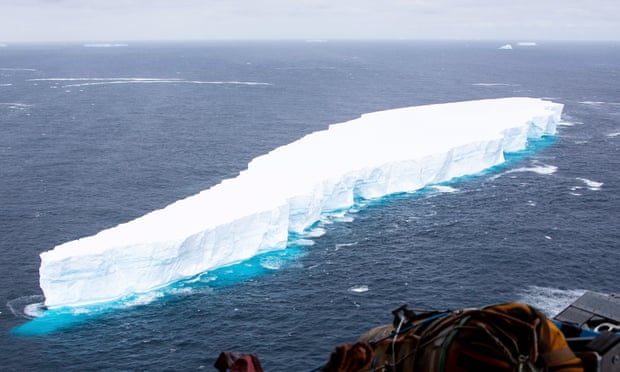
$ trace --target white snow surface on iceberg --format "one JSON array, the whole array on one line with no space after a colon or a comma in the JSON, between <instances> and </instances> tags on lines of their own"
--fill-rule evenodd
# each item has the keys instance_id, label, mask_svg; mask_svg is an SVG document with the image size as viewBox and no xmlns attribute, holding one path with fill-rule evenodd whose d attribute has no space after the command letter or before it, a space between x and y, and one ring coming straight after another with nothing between
<instances>
[{"instance_id":1,"label":"white snow surface on iceberg","mask_svg":"<svg viewBox=\"0 0 620 372\"><path fill-rule=\"evenodd\" d=\"M504 161L504 153L525 149L527 139L554 134L564 105L541 99L518 97L409 107L365 114L354 120L332 125L327 129L313 133L252 160L238 176L136 219L87 237L65 243L41 254L40 283L47 307L78 306L121 299L130 295L148 292L209 270L239 262L261 253L286 247L289 233L303 233L325 214L353 207L355 198L370 199L401 192L410 192L457 177L477 173Z\"/></svg>"}]
</instances>

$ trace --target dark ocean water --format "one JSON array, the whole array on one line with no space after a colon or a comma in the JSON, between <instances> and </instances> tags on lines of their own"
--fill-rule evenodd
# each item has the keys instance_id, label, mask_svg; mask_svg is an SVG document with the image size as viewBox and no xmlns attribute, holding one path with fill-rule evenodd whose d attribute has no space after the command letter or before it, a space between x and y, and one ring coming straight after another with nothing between
<instances>
[{"instance_id":1,"label":"dark ocean water","mask_svg":"<svg viewBox=\"0 0 620 372\"><path fill-rule=\"evenodd\" d=\"M390 310L406 302L414 307L459 308L508 301L526 301L552 315L585 290L619 293L620 235L620 44L542 43L534 47L498 50L499 43L345 42L138 44L113 48L92 48L79 45L13 45L0 49L0 371L102 370L209 370L221 350L256 352L267 371L305 371L324 363L335 345L353 341L367 329L391 321ZM235 176L252 158L336 122L352 119L366 112L415 105L508 96L544 97L566 105L558 135L535 143L526 151L511 157L507 165L477 176L456 180L446 188L390 197L370 203L342 221L325 226L326 233L309 246L296 247L205 275L197 283L182 284L164 296L154 295L105 311L58 319L58 325L29 320L24 307L42 300L38 282L39 254L60 244L130 220Z\"/></svg>"}]
</instances>

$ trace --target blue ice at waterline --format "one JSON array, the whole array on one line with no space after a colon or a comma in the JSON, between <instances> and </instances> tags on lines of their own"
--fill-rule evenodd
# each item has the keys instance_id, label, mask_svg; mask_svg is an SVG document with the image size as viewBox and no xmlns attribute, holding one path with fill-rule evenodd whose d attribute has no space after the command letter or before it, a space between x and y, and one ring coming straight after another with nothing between
<instances>
[{"instance_id":1,"label":"blue ice at waterline","mask_svg":"<svg viewBox=\"0 0 620 372\"><path fill-rule=\"evenodd\" d=\"M160 301L177 297L197 294L210 295L221 288L255 278L281 268L290 262L298 258L303 252L302 247L308 244L303 241L296 240L289 243L287 249L264 253L253 257L240 263L218 268L172 284L166 287L151 291L147 293L133 294L117 300L80 306L65 306L45 310L41 295L33 296L28 296L15 300L16 304L8 304L16 316L30 320L12 329L11 333L20 336L38 336L56 332L97 319L110 312L124 310L148 305L155 301Z\"/></svg>"},{"instance_id":2,"label":"blue ice at waterline","mask_svg":"<svg viewBox=\"0 0 620 372\"><path fill-rule=\"evenodd\" d=\"M198 275L248 260L253 257L286 248L291 236L303 236L326 215L345 211L355 206L356 200L375 200L388 195L419 190L427 186L478 173L505 162L505 154L524 150L528 140L555 134L564 105L541 99L520 97L419 106L369 113L350 121L332 125L326 130L315 132L252 160L239 175L192 196L128 222L87 237L61 244L41 254L40 283L49 312L111 304L130 298L163 291Z\"/></svg>"}]
</instances>

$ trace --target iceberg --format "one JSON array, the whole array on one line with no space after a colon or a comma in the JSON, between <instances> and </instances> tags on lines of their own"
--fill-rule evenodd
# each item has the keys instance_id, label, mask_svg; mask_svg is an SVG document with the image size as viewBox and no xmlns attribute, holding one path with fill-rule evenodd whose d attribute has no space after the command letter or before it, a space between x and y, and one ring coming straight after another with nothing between
<instances>
[{"instance_id":1,"label":"iceberg","mask_svg":"<svg viewBox=\"0 0 620 372\"><path fill-rule=\"evenodd\" d=\"M133 220L90 236L61 244L41 254L40 285L48 308L70 307L109 302L152 291L210 270L240 262L262 253L286 248L289 237L303 235L325 215L340 213L354 207L359 200L379 198L390 194L416 191L426 186L477 173L504 162L504 153L522 150L529 139L555 134L563 108L562 104L536 98L516 97L408 107L364 114L354 120L330 125L328 129L315 132L254 159L236 176L199 193Z\"/></svg>"}]
</instances>

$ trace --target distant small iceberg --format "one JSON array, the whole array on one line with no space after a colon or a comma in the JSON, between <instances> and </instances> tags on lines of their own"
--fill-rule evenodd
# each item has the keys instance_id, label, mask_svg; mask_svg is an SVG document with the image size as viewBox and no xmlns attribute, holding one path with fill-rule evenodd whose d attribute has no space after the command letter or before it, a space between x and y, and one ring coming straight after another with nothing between
<instances>
[{"instance_id":1,"label":"distant small iceberg","mask_svg":"<svg viewBox=\"0 0 620 372\"><path fill-rule=\"evenodd\" d=\"M0 43L0 47L8 47L8 45L3 43Z\"/></svg>"},{"instance_id":2,"label":"distant small iceberg","mask_svg":"<svg viewBox=\"0 0 620 372\"><path fill-rule=\"evenodd\" d=\"M501 46L497 49L507 50L509 50L513 49L512 45L510 44L506 44Z\"/></svg>"},{"instance_id":3,"label":"distant small iceberg","mask_svg":"<svg viewBox=\"0 0 620 372\"><path fill-rule=\"evenodd\" d=\"M82 45L85 47L103 48L118 47L127 47L128 45L129 44L121 43L88 43Z\"/></svg>"},{"instance_id":4,"label":"distant small iceberg","mask_svg":"<svg viewBox=\"0 0 620 372\"><path fill-rule=\"evenodd\" d=\"M537 46L537 43L535 42L531 42L527 41L529 42L518 42L517 45L520 46Z\"/></svg>"}]
</instances>

